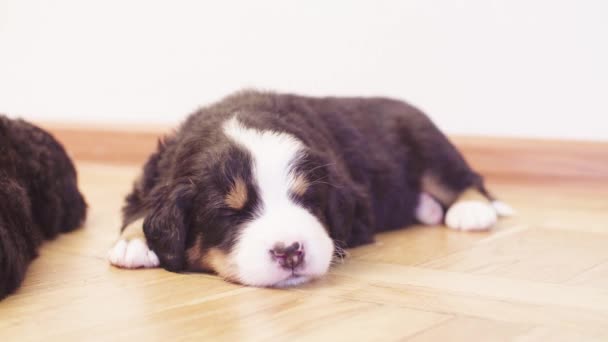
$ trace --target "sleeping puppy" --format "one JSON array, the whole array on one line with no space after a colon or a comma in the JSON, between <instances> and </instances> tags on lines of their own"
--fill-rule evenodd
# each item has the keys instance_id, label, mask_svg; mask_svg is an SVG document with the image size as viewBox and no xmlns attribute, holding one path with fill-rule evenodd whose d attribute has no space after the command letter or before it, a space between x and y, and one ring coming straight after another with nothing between
<instances>
[{"instance_id":1,"label":"sleeping puppy","mask_svg":"<svg viewBox=\"0 0 608 342\"><path fill-rule=\"evenodd\" d=\"M0 299L11 293L19 286L32 259L36 257L38 247L44 239L54 238L58 233L72 231L79 226L85 218L86 204L77 187L76 172L72 163L61 145L47 132L22 120L12 120L0 115Z\"/></svg>"},{"instance_id":2,"label":"sleeping puppy","mask_svg":"<svg viewBox=\"0 0 608 342\"><path fill-rule=\"evenodd\" d=\"M509 208L492 197L485 188L481 177L472 170L451 143L421 111L403 102L382 98L315 98L292 95L247 91L230 96L191 115L175 133L163 140L144 166L143 173L125 202L121 237L109 253L109 261L120 268L160 267L173 271L194 271L213 272L230 281L247 285L280 287L300 284L327 273L333 257L345 248L372 242L375 233L419 223L434 225L444 221L449 228L466 231L487 230L496 222L498 213L507 214Z\"/></svg>"}]
</instances>

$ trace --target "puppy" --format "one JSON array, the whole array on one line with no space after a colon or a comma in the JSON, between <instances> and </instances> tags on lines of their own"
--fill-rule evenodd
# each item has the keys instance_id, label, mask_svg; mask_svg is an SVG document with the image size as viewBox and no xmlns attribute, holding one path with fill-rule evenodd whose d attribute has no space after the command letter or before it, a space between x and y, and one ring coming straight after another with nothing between
<instances>
[{"instance_id":1,"label":"puppy","mask_svg":"<svg viewBox=\"0 0 608 342\"><path fill-rule=\"evenodd\" d=\"M246 91L228 97L191 115L174 134L161 141L145 165L143 173L126 199L121 237L109 253L109 261L118 267L132 268L161 266L170 271L196 271L213 272L230 281L247 285L280 287L300 284L323 275L328 271L333 256L345 248L371 243L376 232L400 228L416 223L435 225L445 220L448 227L456 230L475 231L488 229L497 221L497 208L504 214L508 213L508 206L495 201L485 188L481 177L470 168L457 150L422 112L406 103L386 98L317 98L252 91Z\"/></svg>"},{"instance_id":2,"label":"puppy","mask_svg":"<svg viewBox=\"0 0 608 342\"><path fill-rule=\"evenodd\" d=\"M63 148L49 133L22 120L12 120L0 115L0 299L11 293L21 284L30 261L37 256L37 250L43 239L53 239L58 233L72 231L81 224L86 215L86 204L77 187L77 179L75 168Z\"/></svg>"}]
</instances>

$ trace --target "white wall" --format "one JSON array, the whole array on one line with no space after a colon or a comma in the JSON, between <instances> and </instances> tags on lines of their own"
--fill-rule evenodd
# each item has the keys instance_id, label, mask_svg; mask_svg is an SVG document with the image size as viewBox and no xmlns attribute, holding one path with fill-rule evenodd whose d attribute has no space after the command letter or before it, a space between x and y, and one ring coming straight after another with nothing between
<instances>
[{"instance_id":1,"label":"white wall","mask_svg":"<svg viewBox=\"0 0 608 342\"><path fill-rule=\"evenodd\" d=\"M481 0L343 1L331 0L287 1L166 1L0 0L0 111L39 121L176 123L195 108L242 87L258 87L309 94L388 95L409 100L427 111L449 133L533 136L608 140L608 2L603 0L537 0Z\"/></svg>"}]
</instances>

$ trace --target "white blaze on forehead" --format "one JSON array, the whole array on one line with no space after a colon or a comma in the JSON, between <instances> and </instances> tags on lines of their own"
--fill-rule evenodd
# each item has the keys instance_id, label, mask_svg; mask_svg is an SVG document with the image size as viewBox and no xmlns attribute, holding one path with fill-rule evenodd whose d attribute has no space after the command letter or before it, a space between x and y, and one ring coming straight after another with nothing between
<instances>
[{"instance_id":1,"label":"white blaze on forehead","mask_svg":"<svg viewBox=\"0 0 608 342\"><path fill-rule=\"evenodd\" d=\"M303 144L296 138L288 134L271 131L262 131L245 127L238 121L235 116L224 124L224 131L227 136L240 145L246 148L251 154L253 158L253 176L256 181L265 206L271 206L284 203L294 179L290 171L292 164L296 158L299 151L303 149Z\"/></svg>"},{"instance_id":2,"label":"white blaze on forehead","mask_svg":"<svg viewBox=\"0 0 608 342\"><path fill-rule=\"evenodd\" d=\"M319 219L290 198L291 187L295 184L295 175L290 171L299 153L305 147L302 142L289 134L271 131L262 131L244 126L234 117L223 124L225 135L250 153L252 158L252 178L258 188L261 208L254 219L244 225L235 246L230 254L231 262L236 266L237 280L247 285L262 286L285 286L294 285L322 275L327 272L333 255L333 243ZM295 241L302 245L305 253L303 266L297 270L298 275L292 278L292 271L281 268L271 256L269 251L278 243L290 246Z\"/></svg>"}]
</instances>

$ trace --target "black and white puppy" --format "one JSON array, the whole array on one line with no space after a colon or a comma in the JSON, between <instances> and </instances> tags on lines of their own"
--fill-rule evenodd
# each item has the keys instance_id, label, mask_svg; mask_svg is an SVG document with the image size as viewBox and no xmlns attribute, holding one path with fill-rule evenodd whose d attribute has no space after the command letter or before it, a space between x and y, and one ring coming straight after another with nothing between
<instances>
[{"instance_id":1,"label":"black and white puppy","mask_svg":"<svg viewBox=\"0 0 608 342\"><path fill-rule=\"evenodd\" d=\"M12 120L0 115L0 299L11 293L19 286L32 259L36 257L38 247L44 239L50 239L61 233L73 230L80 226L86 215L86 204L77 187L77 178L75 168L62 146L47 132L22 120Z\"/></svg>"},{"instance_id":2,"label":"black and white puppy","mask_svg":"<svg viewBox=\"0 0 608 342\"><path fill-rule=\"evenodd\" d=\"M252 91L246 91L228 97L191 115L175 133L163 140L144 166L143 174L126 200L121 238L109 252L109 261L118 267L132 268L161 266L171 271L213 271L229 281L255 286L287 286L299 284L324 275L330 266L333 256L344 248L372 242L375 233L407 226L415 223L438 224L445 220L448 227L459 230L486 230L496 222L498 214L507 214L509 207L493 199L486 190L481 177L472 170L451 143L421 111L403 102L384 98L317 98Z\"/></svg>"}]
</instances>

